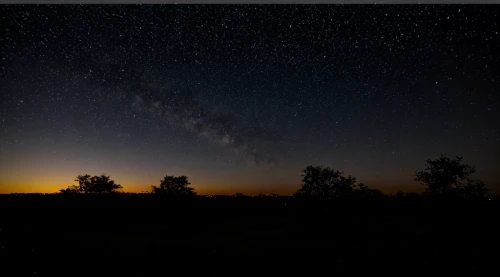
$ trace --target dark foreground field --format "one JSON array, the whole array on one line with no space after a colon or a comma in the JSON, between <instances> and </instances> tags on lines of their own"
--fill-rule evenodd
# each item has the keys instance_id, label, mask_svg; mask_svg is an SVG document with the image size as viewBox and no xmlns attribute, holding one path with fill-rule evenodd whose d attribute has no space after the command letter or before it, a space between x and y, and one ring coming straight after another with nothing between
<instances>
[{"instance_id":1,"label":"dark foreground field","mask_svg":"<svg viewBox=\"0 0 500 277\"><path fill-rule=\"evenodd\" d=\"M24 196L0 195L1 276L37 275L52 276L56 273L67 275L125 276L182 276L194 273L206 275L259 276L323 276L341 273L397 271L401 274L420 272L448 272L475 273L498 269L498 239L500 228L497 217L499 202L495 199L477 202L436 202L387 198L372 200L354 200L325 203L314 201L306 203L287 197L261 199L251 198L217 197L178 201L155 198L149 195L106 197L67 197L60 195Z\"/></svg>"}]
</instances>

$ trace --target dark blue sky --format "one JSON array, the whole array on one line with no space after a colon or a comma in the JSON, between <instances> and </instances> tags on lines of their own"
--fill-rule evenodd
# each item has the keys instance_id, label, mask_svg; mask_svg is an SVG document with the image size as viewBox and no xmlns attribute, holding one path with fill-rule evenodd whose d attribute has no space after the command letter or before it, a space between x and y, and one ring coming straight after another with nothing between
<instances>
[{"instance_id":1,"label":"dark blue sky","mask_svg":"<svg viewBox=\"0 0 500 277\"><path fill-rule=\"evenodd\" d=\"M464 156L464 161L477 167L476 176L484 180L495 190L499 185L499 67L498 7L492 6L455 5L333 6L246 5L176 6L172 5L134 6L33 6L1 6L0 45L1 62L0 192L23 191L54 191L72 184L75 175L107 173L129 191L140 191L155 185L166 175L187 175L199 193L266 192L292 193L300 186L300 170L311 164L329 166L355 176L367 185L387 191L412 191L422 189L413 179L414 170L423 169L425 159L443 155Z\"/></svg>"}]
</instances>

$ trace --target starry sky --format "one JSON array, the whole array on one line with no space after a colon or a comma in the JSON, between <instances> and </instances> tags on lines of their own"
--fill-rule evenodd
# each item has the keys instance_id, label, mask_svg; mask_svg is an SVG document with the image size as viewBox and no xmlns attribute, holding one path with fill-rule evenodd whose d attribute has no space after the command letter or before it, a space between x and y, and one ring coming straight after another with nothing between
<instances>
[{"instance_id":1,"label":"starry sky","mask_svg":"<svg viewBox=\"0 0 500 277\"><path fill-rule=\"evenodd\" d=\"M369 186L390 193L398 191L423 191L422 185L413 181L414 171L423 169L425 160L441 155L464 156L464 162L477 166L476 177L484 180L494 192L500 189L499 108L499 48L499 8L494 6L454 5L305 5L113 5L105 6L83 5L26 6L0 6L0 193L21 192L54 192L73 184L78 174L108 174L127 191L140 192L158 184L165 175L186 175L199 194L221 194L241 192L248 194L269 193L291 194L300 187L300 171L308 165L329 166L352 175Z\"/></svg>"}]
</instances>

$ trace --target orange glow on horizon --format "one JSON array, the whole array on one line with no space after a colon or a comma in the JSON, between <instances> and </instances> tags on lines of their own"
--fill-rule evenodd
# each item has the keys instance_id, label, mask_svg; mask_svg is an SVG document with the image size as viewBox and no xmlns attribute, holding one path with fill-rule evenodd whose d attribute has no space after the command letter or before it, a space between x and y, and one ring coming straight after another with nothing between
<instances>
[{"instance_id":1,"label":"orange glow on horizon","mask_svg":"<svg viewBox=\"0 0 500 277\"><path fill-rule=\"evenodd\" d=\"M300 183L297 184L265 186L259 185L260 186L246 184L237 186L231 185L217 185L219 186L204 184L197 185L191 184L197 193L203 195L229 195L237 193L243 193L247 195L257 195L261 193L268 194L275 193L281 195L293 195L296 190L300 188ZM4 181L0 183L0 194L21 193L54 193L71 185L77 184L77 182L67 182L67 180L57 180L50 182L45 180L36 182L30 178ZM423 187L416 183L410 186L387 185L384 181L385 185L378 185L374 184L370 186L388 194L393 194L400 190L406 192L410 191L417 192L423 192ZM118 182L124 187L122 191L125 192L138 193L150 191L152 185L158 185L158 181L149 185L144 185L144 182L132 181L124 183Z\"/></svg>"}]
</instances>

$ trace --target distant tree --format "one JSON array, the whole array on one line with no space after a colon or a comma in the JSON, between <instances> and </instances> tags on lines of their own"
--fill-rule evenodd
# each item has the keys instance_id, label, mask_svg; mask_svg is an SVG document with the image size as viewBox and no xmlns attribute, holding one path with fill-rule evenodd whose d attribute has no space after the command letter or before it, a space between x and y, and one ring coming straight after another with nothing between
<instances>
[{"instance_id":1,"label":"distant tree","mask_svg":"<svg viewBox=\"0 0 500 277\"><path fill-rule=\"evenodd\" d=\"M486 184L482 181L478 180L469 180L467 184L464 189L465 193L466 196L473 197L484 197L488 196L487 191L489 190L486 188Z\"/></svg>"},{"instance_id":2,"label":"distant tree","mask_svg":"<svg viewBox=\"0 0 500 277\"><path fill-rule=\"evenodd\" d=\"M186 176L181 176L177 177L173 176L168 176L167 174L161 182L159 187L155 186L152 186L152 193L157 195L172 196L195 196L196 194L193 188L189 187L190 184Z\"/></svg>"},{"instance_id":3,"label":"distant tree","mask_svg":"<svg viewBox=\"0 0 500 277\"><path fill-rule=\"evenodd\" d=\"M235 197L248 197L244 194L239 192L232 195Z\"/></svg>"},{"instance_id":4,"label":"distant tree","mask_svg":"<svg viewBox=\"0 0 500 277\"><path fill-rule=\"evenodd\" d=\"M404 198L408 199L410 198L414 199L422 197L421 196L420 194L413 192L406 193L401 191L398 191L395 196L397 197L395 198Z\"/></svg>"},{"instance_id":5,"label":"distant tree","mask_svg":"<svg viewBox=\"0 0 500 277\"><path fill-rule=\"evenodd\" d=\"M351 195L355 189L356 178L351 176L344 177L342 172L333 170L328 167L325 168L321 166L307 166L302 172L302 178L303 176L301 187L295 194L297 196L329 197L341 197Z\"/></svg>"},{"instance_id":6,"label":"distant tree","mask_svg":"<svg viewBox=\"0 0 500 277\"><path fill-rule=\"evenodd\" d=\"M261 193L257 196L261 198L265 198L268 196L266 194L262 193Z\"/></svg>"},{"instance_id":7,"label":"distant tree","mask_svg":"<svg viewBox=\"0 0 500 277\"><path fill-rule=\"evenodd\" d=\"M442 154L441 157L435 160L427 159L425 170L415 173L415 181L419 181L426 186L425 194L431 196L445 195L452 196L462 196L469 197L474 196L485 197L487 190L483 181L476 180L471 180L470 178L473 173L475 173L475 169L473 166L466 164L462 164L462 157L456 157L455 159L451 159Z\"/></svg>"},{"instance_id":8,"label":"distant tree","mask_svg":"<svg viewBox=\"0 0 500 277\"><path fill-rule=\"evenodd\" d=\"M361 183L357 184L359 185L354 185L355 189L352 193L356 196L365 197L378 197L383 196L383 194L380 190L368 188L365 184Z\"/></svg>"},{"instance_id":9,"label":"distant tree","mask_svg":"<svg viewBox=\"0 0 500 277\"><path fill-rule=\"evenodd\" d=\"M69 186L65 189L61 189L59 192L59 193L67 195L72 195L79 194L80 192L78 188L78 186L72 185L74 186Z\"/></svg>"},{"instance_id":10,"label":"distant tree","mask_svg":"<svg viewBox=\"0 0 500 277\"><path fill-rule=\"evenodd\" d=\"M86 194L105 194L116 193L123 188L121 185L115 183L114 180L111 180L110 177L103 174L99 176L95 176L91 177L90 175L86 174L84 175L78 175L75 180L78 182L78 185L74 185L69 187L65 189L61 189L59 193L66 194L77 194L81 193Z\"/></svg>"}]
</instances>

